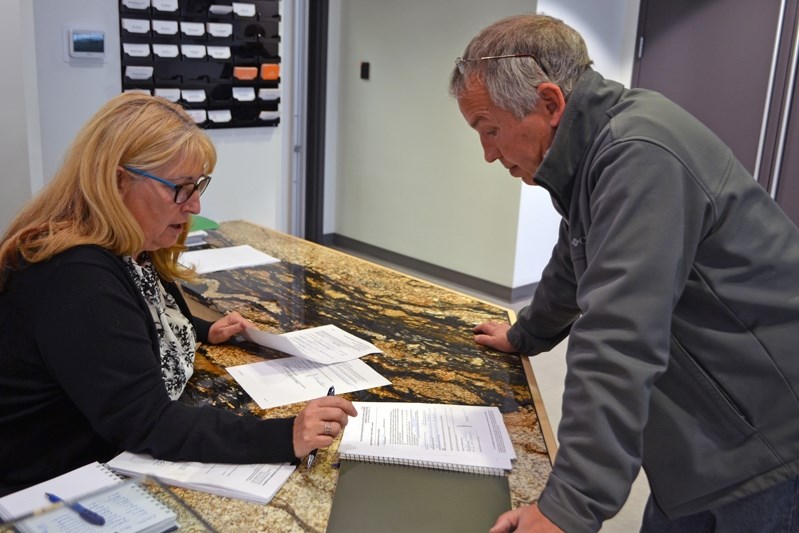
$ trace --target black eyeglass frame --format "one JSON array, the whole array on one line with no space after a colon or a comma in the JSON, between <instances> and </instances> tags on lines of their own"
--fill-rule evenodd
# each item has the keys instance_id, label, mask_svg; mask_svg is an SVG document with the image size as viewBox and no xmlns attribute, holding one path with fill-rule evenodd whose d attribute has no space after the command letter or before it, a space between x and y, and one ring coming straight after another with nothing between
<instances>
[{"instance_id":1,"label":"black eyeglass frame","mask_svg":"<svg viewBox=\"0 0 799 533\"><path fill-rule=\"evenodd\" d=\"M464 74L465 67L467 62L489 60L516 58L531 58L541 70L545 76L550 77L549 72L533 54L521 53L519 54L511 54L492 56L487 56L471 58L465 58L459 57L455 59L456 66L461 74Z\"/></svg>"},{"instance_id":2,"label":"black eyeglass frame","mask_svg":"<svg viewBox=\"0 0 799 533\"><path fill-rule=\"evenodd\" d=\"M121 166L125 170L143 177L149 178L172 188L175 192L173 200L176 204L180 205L185 203L197 192L200 197L207 188L212 179L210 175L201 176L197 182L179 185L153 175L142 170L126 166ZM187 193L184 192L185 197L181 202L179 199L181 192L190 189L192 189Z\"/></svg>"}]
</instances>

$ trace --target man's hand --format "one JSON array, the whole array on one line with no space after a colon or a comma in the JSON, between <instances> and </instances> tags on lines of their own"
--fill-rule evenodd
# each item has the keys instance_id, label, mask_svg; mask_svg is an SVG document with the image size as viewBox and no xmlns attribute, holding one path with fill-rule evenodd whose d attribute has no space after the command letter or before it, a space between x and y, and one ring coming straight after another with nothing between
<instances>
[{"instance_id":1,"label":"man's hand","mask_svg":"<svg viewBox=\"0 0 799 533\"><path fill-rule=\"evenodd\" d=\"M517 508L500 515L495 524L489 531L489 533L564 533L561 529L553 523L541 513L536 504Z\"/></svg>"},{"instance_id":2,"label":"man's hand","mask_svg":"<svg viewBox=\"0 0 799 533\"><path fill-rule=\"evenodd\" d=\"M485 322L477 326L472 330L475 335L474 339L476 343L507 353L514 353L517 351L510 343L507 338L507 333L510 328L508 324L493 322Z\"/></svg>"}]
</instances>

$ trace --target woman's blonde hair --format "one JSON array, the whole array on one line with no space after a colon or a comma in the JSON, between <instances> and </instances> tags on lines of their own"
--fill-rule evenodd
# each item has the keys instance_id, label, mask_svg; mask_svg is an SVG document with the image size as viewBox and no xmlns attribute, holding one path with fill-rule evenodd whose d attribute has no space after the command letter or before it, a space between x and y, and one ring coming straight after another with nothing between
<instances>
[{"instance_id":1,"label":"woman's blonde hair","mask_svg":"<svg viewBox=\"0 0 799 533\"><path fill-rule=\"evenodd\" d=\"M45 261L66 250L79 245L92 244L102 247L119 256L132 255L140 252L145 241L142 229L123 202L119 187L119 167L124 166L150 171L179 160L182 168L194 174L210 174L216 163L216 151L210 139L181 107L161 98L138 94L126 93L111 99L82 128L74 140L61 167L51 182L18 213L7 230L0 245L0 291L4 287L10 272L27 264ZM166 280L191 279L192 271L182 268L177 261L189 229L185 227L175 246L149 253L160 276Z\"/></svg>"}]
</instances>

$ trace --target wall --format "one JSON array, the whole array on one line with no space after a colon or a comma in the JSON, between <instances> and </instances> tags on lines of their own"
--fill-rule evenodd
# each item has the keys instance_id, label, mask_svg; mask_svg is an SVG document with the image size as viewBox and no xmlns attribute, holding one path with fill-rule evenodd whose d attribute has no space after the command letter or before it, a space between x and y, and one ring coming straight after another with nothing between
<instances>
[{"instance_id":1,"label":"wall","mask_svg":"<svg viewBox=\"0 0 799 533\"><path fill-rule=\"evenodd\" d=\"M32 5L36 53L35 58L38 98L33 110L28 111L28 117L38 112L41 150L40 157L43 179L46 184L57 169L70 142L82 124L106 101L120 92L118 18L117 1L107 0L11 0L12 4ZM203 197L203 215L219 220L245 219L283 231L288 229L288 154L290 149L287 135L291 90L290 47L282 46L281 54L286 67L282 81L284 120L278 128L252 128L208 131L218 148L219 160L212 185ZM103 29L106 33L107 53L105 63L85 62L79 64L64 62L63 31L65 26L78 26L84 29ZM0 63L7 73L18 71L14 63L20 60L9 54L0 57ZM283 12L283 42L290 42L292 26L289 13ZM20 154L13 159L19 164L29 165L26 158ZM15 42L3 50L20 50ZM21 93L18 98L5 98L9 101L23 101ZM4 25L11 24L11 19L4 14ZM17 198L12 203L21 204L23 200ZM19 131L15 135L25 135Z\"/></svg>"},{"instance_id":2,"label":"wall","mask_svg":"<svg viewBox=\"0 0 799 533\"><path fill-rule=\"evenodd\" d=\"M41 171L37 167L31 168L31 157L35 161L38 154L38 125L35 121L29 123L27 111L29 107L35 108L35 62L32 32L32 17L31 6L23 0L9 0L4 5L3 15L0 19L0 64L4 68L2 96L0 100L0 119L4 127L0 130L0 161L3 171L0 199L0 234L4 231L14 214L29 197L36 181L41 179ZM32 147L29 139L32 135L34 141Z\"/></svg>"},{"instance_id":3,"label":"wall","mask_svg":"<svg viewBox=\"0 0 799 533\"><path fill-rule=\"evenodd\" d=\"M638 3L632 0L607 0L599 6L589 0L538 0L505 0L501 2L409 0L403 3L368 0L332 0L331 5L331 39L328 91L325 234L335 233L357 241L510 288L527 286L538 281L555 241L559 219L543 189L523 187L498 164L486 164L476 135L464 122L453 99L447 95L447 82L454 60L478 30L503 16L538 10L561 18L583 33L598 70L629 85ZM371 62L371 80L358 79L360 61Z\"/></svg>"},{"instance_id":4,"label":"wall","mask_svg":"<svg viewBox=\"0 0 799 533\"><path fill-rule=\"evenodd\" d=\"M638 14L639 0L607 0L599 3L588 0L538 0L538 11L561 19L581 33L587 45L594 69L606 77L623 83L629 87L631 82ZM547 198L542 199L540 190L523 186L520 202L517 236L513 287L522 287L540 280L540 272L544 262L549 258L551 247L547 248L538 240L533 239L534 235L556 235L559 220Z\"/></svg>"},{"instance_id":5,"label":"wall","mask_svg":"<svg viewBox=\"0 0 799 533\"><path fill-rule=\"evenodd\" d=\"M504 0L490 3L477 0L407 1L340 0L340 27L336 33L331 32L331 46L337 38L340 55L337 73L329 81L338 100L328 99L328 105L338 109L338 122L328 122L328 138L337 138L337 152L327 156L335 159L335 187L330 186L331 174L326 175L328 198L327 211L334 210L334 227L325 226L325 233L335 233L368 244L508 287L512 285L520 187L520 182L509 177L503 167L484 163L477 135L464 123L456 103L447 93L448 78L457 58L475 32L497 18L534 9L534 4L528 0ZM358 78L360 61L371 62L371 80L365 81Z\"/></svg>"}]
</instances>

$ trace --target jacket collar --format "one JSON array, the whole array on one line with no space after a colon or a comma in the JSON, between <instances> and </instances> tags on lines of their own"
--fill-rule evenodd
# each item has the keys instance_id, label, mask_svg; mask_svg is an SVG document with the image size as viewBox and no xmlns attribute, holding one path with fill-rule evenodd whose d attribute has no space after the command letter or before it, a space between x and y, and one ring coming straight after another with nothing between
<instances>
[{"instance_id":1,"label":"jacket collar","mask_svg":"<svg viewBox=\"0 0 799 533\"><path fill-rule=\"evenodd\" d=\"M534 178L535 182L550 193L555 207L562 216L567 217L576 174L589 148L594 143L597 132L611 119L608 110L619 100L625 88L619 83L605 79L597 72L589 68L580 77L567 101L565 110L550 147Z\"/></svg>"}]
</instances>

